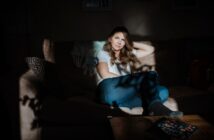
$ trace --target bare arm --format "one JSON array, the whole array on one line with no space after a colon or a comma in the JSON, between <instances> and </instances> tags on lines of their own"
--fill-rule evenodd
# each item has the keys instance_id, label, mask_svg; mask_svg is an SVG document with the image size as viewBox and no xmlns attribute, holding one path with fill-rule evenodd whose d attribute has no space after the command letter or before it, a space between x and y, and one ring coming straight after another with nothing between
<instances>
[{"instance_id":1,"label":"bare arm","mask_svg":"<svg viewBox=\"0 0 214 140\"><path fill-rule=\"evenodd\" d=\"M133 42L133 46L136 50L136 55L138 58L146 56L151 54L155 51L154 47L150 44L149 43L137 42Z\"/></svg>"},{"instance_id":2,"label":"bare arm","mask_svg":"<svg viewBox=\"0 0 214 140\"><path fill-rule=\"evenodd\" d=\"M97 71L101 77L101 78L105 79L103 78L110 78L119 76L119 75L109 72L107 63L103 62L100 62L98 63L96 69L97 67Z\"/></svg>"}]
</instances>

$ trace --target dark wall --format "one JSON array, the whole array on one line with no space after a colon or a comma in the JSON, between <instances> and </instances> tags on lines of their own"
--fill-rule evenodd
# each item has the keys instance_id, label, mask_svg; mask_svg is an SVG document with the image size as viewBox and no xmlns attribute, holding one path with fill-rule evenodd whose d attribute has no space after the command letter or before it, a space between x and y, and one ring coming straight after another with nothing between
<instances>
[{"instance_id":1,"label":"dark wall","mask_svg":"<svg viewBox=\"0 0 214 140\"><path fill-rule=\"evenodd\" d=\"M181 38L202 37L212 35L213 27L214 22L211 13L213 11L211 5L205 1L200 0L200 4L184 5L173 4L173 0L128 0L130 1L116 0L112 1L112 9L108 11L97 10L83 10L80 0L74 0L72 1L59 1L55 2L49 1L44 1L40 2L36 1L28 2L28 9L29 31L32 37L41 34L47 34L60 41L65 40L67 41L72 40L85 40L104 39L106 35L115 25L122 24L127 26L132 34L138 36L152 38L158 40L165 40L177 38Z\"/></svg>"},{"instance_id":2,"label":"dark wall","mask_svg":"<svg viewBox=\"0 0 214 140\"><path fill-rule=\"evenodd\" d=\"M28 40L28 36L27 27L28 27L26 19L27 15L25 3L17 2L13 1L8 1L3 4L1 4L0 9L1 9L0 13L1 19L0 25L1 37L1 46L0 44L1 52L1 70L0 68L1 76L1 81L0 86L1 94L0 96L3 100L0 107L1 111L1 117L2 123L1 127L3 131L3 135L9 139L15 140L19 138L19 121L18 90L18 79L20 75L23 71L25 67L24 66L24 58L27 54L29 49Z\"/></svg>"},{"instance_id":3,"label":"dark wall","mask_svg":"<svg viewBox=\"0 0 214 140\"><path fill-rule=\"evenodd\" d=\"M44 37L50 37L56 41L87 40L100 40L105 39L110 30L116 25L124 24L129 29L132 35L138 37L143 40L165 40L189 38L197 39L210 37L213 36L214 26L213 28L214 22L212 17L213 7L207 0L198 0L200 4L184 6L185 4L180 6L175 4L175 0L112 0L112 6L111 10L83 10L81 0L69 0L53 1L49 0L33 1L26 0L21 2L8 1L4 4L1 4L1 32L3 36L3 39L1 47L2 52L0 61L2 65L1 73L3 78L1 82L3 94L2 95L6 110L8 124L13 126L11 128L12 133L11 137L15 138L19 137L19 133L18 94L18 79L20 75L25 69L24 57L31 55L39 55L41 52L41 39Z\"/></svg>"}]
</instances>

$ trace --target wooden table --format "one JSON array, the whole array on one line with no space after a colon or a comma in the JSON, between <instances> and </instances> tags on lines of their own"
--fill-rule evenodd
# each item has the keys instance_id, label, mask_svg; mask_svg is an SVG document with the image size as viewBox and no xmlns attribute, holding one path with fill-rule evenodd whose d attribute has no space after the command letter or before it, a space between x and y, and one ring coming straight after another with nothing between
<instances>
[{"instance_id":1,"label":"wooden table","mask_svg":"<svg viewBox=\"0 0 214 140\"><path fill-rule=\"evenodd\" d=\"M169 139L172 140L176 138L170 138L167 136L154 131L147 131L153 126L154 122L161 118L161 116L131 116L129 117L114 117L110 118L109 117L112 128L115 139L116 140L139 140L137 139L144 140L148 139L151 140L160 140L164 139L165 140ZM197 126L199 129L195 131L191 137L190 136L189 140L214 140L214 127L203 119L203 118L198 115L184 115L180 120L184 121L184 122L192 124Z\"/></svg>"}]
</instances>

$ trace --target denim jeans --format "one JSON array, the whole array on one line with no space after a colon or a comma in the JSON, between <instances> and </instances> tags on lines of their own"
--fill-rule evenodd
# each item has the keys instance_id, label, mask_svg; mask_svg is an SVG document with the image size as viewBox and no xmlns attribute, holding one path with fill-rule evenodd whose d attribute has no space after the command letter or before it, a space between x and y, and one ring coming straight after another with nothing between
<instances>
[{"instance_id":1,"label":"denim jeans","mask_svg":"<svg viewBox=\"0 0 214 140\"><path fill-rule=\"evenodd\" d=\"M169 95L168 89L166 87L159 85L158 80L158 74L153 71L149 71L151 72L146 72L131 74L123 76L111 78L104 79L98 86L98 92L100 95L101 102L111 105L116 105L120 107L127 107L131 108L136 107L148 106L154 102L157 101L163 102L167 100Z\"/></svg>"}]
</instances>

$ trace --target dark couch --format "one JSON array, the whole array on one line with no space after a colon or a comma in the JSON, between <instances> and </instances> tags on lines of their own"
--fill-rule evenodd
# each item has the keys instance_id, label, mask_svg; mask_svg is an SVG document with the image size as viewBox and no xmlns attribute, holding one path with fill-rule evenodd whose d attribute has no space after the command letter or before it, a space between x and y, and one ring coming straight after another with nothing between
<instances>
[{"instance_id":1,"label":"dark couch","mask_svg":"<svg viewBox=\"0 0 214 140\"><path fill-rule=\"evenodd\" d=\"M22 140L51 139L71 139L73 138L82 139L86 138L91 139L113 139L113 136L109 122L107 117L114 116L130 116L117 108L111 109L109 106L98 103L96 97L96 86L93 69L96 62L94 55L97 51L100 42L88 41L75 41L71 42L55 42L53 49L54 53L55 65L45 62L43 77L43 79L36 74L32 68L26 71L20 78L20 129ZM150 65L153 69L155 66L159 74L161 83L169 88L170 96L174 98L178 104L179 109L183 111L186 114L212 114L212 102L214 94L210 84L198 86L193 85L198 83L192 79L200 75L190 75L189 73L191 64L194 60L194 56L186 55L189 50L188 46L185 46L186 42L182 40L180 41L154 41L153 43L156 49L155 54L142 59L142 63ZM43 85L52 85L50 89L44 89ZM208 107L208 111L204 108ZM198 82L204 82L199 80L198 80Z\"/></svg>"}]
</instances>

